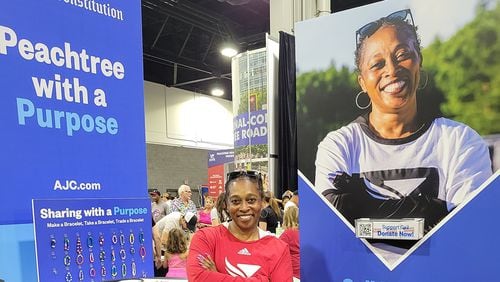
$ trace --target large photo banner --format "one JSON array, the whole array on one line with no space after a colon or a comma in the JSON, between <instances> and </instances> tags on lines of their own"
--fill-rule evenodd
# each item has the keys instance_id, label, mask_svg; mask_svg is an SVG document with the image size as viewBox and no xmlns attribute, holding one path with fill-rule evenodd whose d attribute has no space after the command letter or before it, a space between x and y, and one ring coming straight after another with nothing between
<instances>
[{"instance_id":1,"label":"large photo banner","mask_svg":"<svg viewBox=\"0 0 500 282\"><path fill-rule=\"evenodd\" d=\"M0 200L0 224L31 223L31 198L78 198L143 196L146 188L141 30L140 1L57 1L44 1L30 0L21 2L11 1L3 2L0 11L0 94L0 129L3 141L0 150L4 160L0 166L0 173L2 180L2 196Z\"/></svg>"},{"instance_id":2,"label":"large photo banner","mask_svg":"<svg viewBox=\"0 0 500 282\"><path fill-rule=\"evenodd\" d=\"M314 259L314 264L303 263L302 276L312 281L395 281L490 280L500 274L491 261L498 261L500 245L476 228L487 225L489 232L498 232L498 226L489 224L495 219L494 199L498 196L498 168L500 129L500 62L496 59L500 49L500 3L496 1L381 1L380 2L296 24L298 150L301 198L301 257ZM467 260L459 253L468 253Z\"/></svg>"}]
</instances>

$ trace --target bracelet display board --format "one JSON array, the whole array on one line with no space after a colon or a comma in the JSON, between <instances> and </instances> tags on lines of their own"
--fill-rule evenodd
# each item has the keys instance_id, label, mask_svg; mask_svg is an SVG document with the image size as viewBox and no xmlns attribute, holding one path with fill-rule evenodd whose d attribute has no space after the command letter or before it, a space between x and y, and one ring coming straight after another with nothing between
<instances>
[{"instance_id":1,"label":"bracelet display board","mask_svg":"<svg viewBox=\"0 0 500 282\"><path fill-rule=\"evenodd\" d=\"M37 265L39 281L103 281L117 279L153 277L152 235L150 203L149 199L127 199L77 199L33 200L33 216L35 228L35 234Z\"/></svg>"}]
</instances>

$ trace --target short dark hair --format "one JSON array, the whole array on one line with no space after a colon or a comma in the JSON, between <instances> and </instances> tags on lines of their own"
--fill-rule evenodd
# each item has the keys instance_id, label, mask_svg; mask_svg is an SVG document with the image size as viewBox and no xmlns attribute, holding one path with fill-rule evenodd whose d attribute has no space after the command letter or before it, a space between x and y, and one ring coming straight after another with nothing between
<instances>
[{"instance_id":1,"label":"short dark hair","mask_svg":"<svg viewBox=\"0 0 500 282\"><path fill-rule=\"evenodd\" d=\"M420 66L423 62L423 57L421 51L421 43L420 38L417 32L417 27L409 23L404 20L398 19L393 19L384 17L374 22L379 26L370 33L360 37L356 47L355 54L355 61L356 71L360 72L359 64L360 64L361 51L363 50L365 40L372 35L382 27L387 26L391 26L395 27L398 32L403 32L407 36L414 39L414 45L415 49L416 49L420 59Z\"/></svg>"},{"instance_id":2,"label":"short dark hair","mask_svg":"<svg viewBox=\"0 0 500 282\"><path fill-rule=\"evenodd\" d=\"M161 196L161 192L160 194L159 190L155 189L153 189L149 191L149 194L158 194L156 195Z\"/></svg>"},{"instance_id":3,"label":"short dark hair","mask_svg":"<svg viewBox=\"0 0 500 282\"><path fill-rule=\"evenodd\" d=\"M264 193L263 182L261 173L255 171L249 170L236 170L238 171L229 172L227 175L227 180L225 184L225 189L226 201L230 200L229 199L230 192L229 191L230 184L240 179L247 179L251 181L252 182L257 184L257 188L261 199L264 199Z\"/></svg>"}]
</instances>

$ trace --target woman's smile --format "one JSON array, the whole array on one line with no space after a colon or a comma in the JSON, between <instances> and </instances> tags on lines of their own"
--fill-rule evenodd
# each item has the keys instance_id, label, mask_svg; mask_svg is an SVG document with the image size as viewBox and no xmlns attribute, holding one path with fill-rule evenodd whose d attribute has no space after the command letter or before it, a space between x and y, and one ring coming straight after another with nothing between
<instances>
[{"instance_id":1,"label":"woman's smile","mask_svg":"<svg viewBox=\"0 0 500 282\"><path fill-rule=\"evenodd\" d=\"M393 113L407 110L411 108L416 108L416 86L419 80L420 60L414 45L413 39L397 32L395 28L391 26L386 26L381 28L370 37L366 39L363 45L363 51L360 63L360 73L358 80L363 89L369 96L371 100L373 110L388 113Z\"/></svg>"},{"instance_id":2,"label":"woman's smile","mask_svg":"<svg viewBox=\"0 0 500 282\"><path fill-rule=\"evenodd\" d=\"M387 84L382 87L381 91L386 93L389 94L398 94L405 88L406 84L406 82L402 80L397 80Z\"/></svg>"},{"instance_id":3,"label":"woman's smile","mask_svg":"<svg viewBox=\"0 0 500 282\"><path fill-rule=\"evenodd\" d=\"M238 216L239 220L243 222L247 222L251 220L252 220L252 219L254 216L250 214L246 214L244 215L240 215Z\"/></svg>"}]
</instances>

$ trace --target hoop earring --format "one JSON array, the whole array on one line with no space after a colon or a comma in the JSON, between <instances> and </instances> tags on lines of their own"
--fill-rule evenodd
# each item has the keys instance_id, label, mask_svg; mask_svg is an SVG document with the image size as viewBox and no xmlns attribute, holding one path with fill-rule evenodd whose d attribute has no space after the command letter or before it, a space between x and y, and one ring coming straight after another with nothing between
<instances>
[{"instance_id":1,"label":"hoop earring","mask_svg":"<svg viewBox=\"0 0 500 282\"><path fill-rule=\"evenodd\" d=\"M426 87L428 82L429 76L427 72L425 70L421 69L420 72L420 78L421 78L419 82L419 84L417 88L417 90L421 90L425 88ZM422 77L426 77L425 78L423 85L421 85Z\"/></svg>"},{"instance_id":2,"label":"hoop earring","mask_svg":"<svg viewBox=\"0 0 500 282\"><path fill-rule=\"evenodd\" d=\"M361 91L356 95L355 102L357 107L362 110L369 108L371 105L371 99L369 102L366 106L361 106L358 101L360 95L367 92Z\"/></svg>"}]
</instances>

